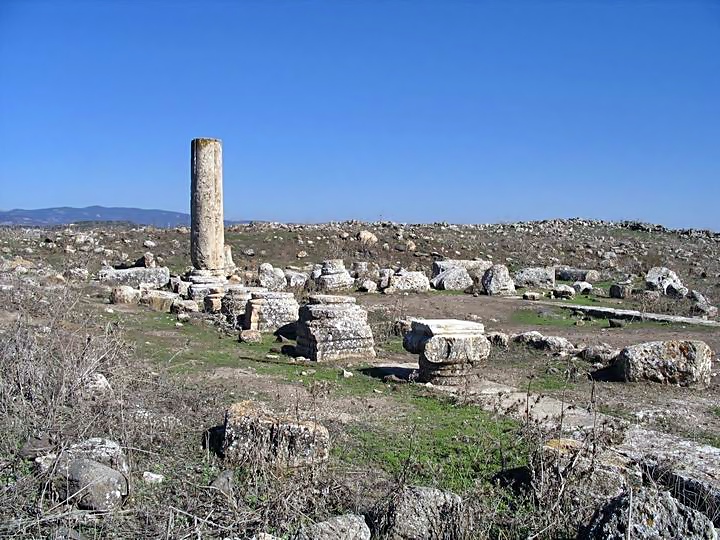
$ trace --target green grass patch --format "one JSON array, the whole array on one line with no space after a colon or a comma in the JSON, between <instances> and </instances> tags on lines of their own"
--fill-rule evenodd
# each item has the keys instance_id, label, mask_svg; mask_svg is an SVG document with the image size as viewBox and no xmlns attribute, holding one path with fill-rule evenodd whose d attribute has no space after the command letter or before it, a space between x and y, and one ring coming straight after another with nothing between
<instances>
[{"instance_id":1,"label":"green grass patch","mask_svg":"<svg viewBox=\"0 0 720 540\"><path fill-rule=\"evenodd\" d=\"M574 326L577 319L571 317L559 310L551 308L538 308L534 309L518 309L510 316L513 323L536 326L567 327Z\"/></svg>"},{"instance_id":2,"label":"green grass patch","mask_svg":"<svg viewBox=\"0 0 720 540\"><path fill-rule=\"evenodd\" d=\"M633 421L635 418L631 412L618 405L614 405L600 404L597 410L601 413L606 415L615 417L630 421Z\"/></svg>"},{"instance_id":3,"label":"green grass patch","mask_svg":"<svg viewBox=\"0 0 720 540\"><path fill-rule=\"evenodd\" d=\"M346 427L347 441L333 450L335 457L346 463L379 467L395 477L402 477L408 482L425 485L433 485L461 493L469 489L478 481L486 481L503 469L520 466L526 463L527 450L523 439L518 436L518 422L494 418L488 413L473 405L459 405L447 400L419 394L420 390L409 388L400 397L406 413L396 415L396 422L391 426L357 424Z\"/></svg>"},{"instance_id":4,"label":"green grass patch","mask_svg":"<svg viewBox=\"0 0 720 540\"><path fill-rule=\"evenodd\" d=\"M138 311L131 313L103 314L121 325L126 340L135 346L136 355L166 368L173 373L186 373L224 367L252 370L259 374L279 378L285 382L301 384L308 386L321 383L332 393L359 395L368 394L385 386L381 381L363 374L361 370L368 365L358 364L347 370L354 376L346 378L342 376L342 368L336 365L324 364L309 361L299 362L281 351L284 345L293 346L294 342L278 343L272 334L264 334L261 343L241 343L233 336L226 335L201 320L177 328L175 316L148 311ZM393 346L397 346L394 339Z\"/></svg>"},{"instance_id":5,"label":"green grass patch","mask_svg":"<svg viewBox=\"0 0 720 540\"><path fill-rule=\"evenodd\" d=\"M437 295L458 296L465 295L466 293L462 290L443 290L433 289L431 294Z\"/></svg>"},{"instance_id":6,"label":"green grass patch","mask_svg":"<svg viewBox=\"0 0 720 540\"><path fill-rule=\"evenodd\" d=\"M407 354L403 346L403 338L392 338L376 345L386 352L396 354Z\"/></svg>"}]
</instances>

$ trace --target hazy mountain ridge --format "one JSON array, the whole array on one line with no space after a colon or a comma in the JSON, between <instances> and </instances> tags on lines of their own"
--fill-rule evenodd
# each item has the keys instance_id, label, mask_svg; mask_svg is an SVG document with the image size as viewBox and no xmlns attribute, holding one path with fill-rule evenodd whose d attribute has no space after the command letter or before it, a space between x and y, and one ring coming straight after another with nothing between
<instances>
[{"instance_id":1,"label":"hazy mountain ridge","mask_svg":"<svg viewBox=\"0 0 720 540\"><path fill-rule=\"evenodd\" d=\"M59 207L39 209L15 209L7 211L0 211L0 225L49 226L91 221L128 222L140 225L149 225L157 227L190 226L190 215L186 213L154 209L145 209L126 207L114 207L90 206L85 208L67 207ZM241 222L226 220L226 224L239 223Z\"/></svg>"}]
</instances>

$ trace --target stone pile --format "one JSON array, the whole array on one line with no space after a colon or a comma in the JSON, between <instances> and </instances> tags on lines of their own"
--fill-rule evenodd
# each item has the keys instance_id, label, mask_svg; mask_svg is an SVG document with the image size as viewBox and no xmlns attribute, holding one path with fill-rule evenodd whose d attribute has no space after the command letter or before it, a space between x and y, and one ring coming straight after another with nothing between
<instances>
[{"instance_id":1,"label":"stone pile","mask_svg":"<svg viewBox=\"0 0 720 540\"><path fill-rule=\"evenodd\" d=\"M317 361L328 361L353 358L375 358L374 341L372 331L367 322L367 312L361 307L357 305L355 297L328 295L311 295L308 303L300 309L297 331L296 354Z\"/></svg>"},{"instance_id":2,"label":"stone pile","mask_svg":"<svg viewBox=\"0 0 720 540\"><path fill-rule=\"evenodd\" d=\"M450 319L439 319L437 320L411 320L411 330L404 335L403 346L408 352L419 355L419 378L421 382L430 382L437 385L461 385L473 378L477 378L479 369L490 354L490 344L484 333L484 326L480 323Z\"/></svg>"},{"instance_id":3,"label":"stone pile","mask_svg":"<svg viewBox=\"0 0 720 540\"><path fill-rule=\"evenodd\" d=\"M268 292L251 292L251 299L247 302L243 327L247 330L257 330L263 332L272 332L294 326L298 319L299 305L292 293L288 292L266 291Z\"/></svg>"},{"instance_id":4,"label":"stone pile","mask_svg":"<svg viewBox=\"0 0 720 540\"><path fill-rule=\"evenodd\" d=\"M350 289L354 286L355 281L347 270L342 259L331 259L323 262L319 270L319 275L316 274L315 284L318 290L325 292L337 291Z\"/></svg>"}]
</instances>

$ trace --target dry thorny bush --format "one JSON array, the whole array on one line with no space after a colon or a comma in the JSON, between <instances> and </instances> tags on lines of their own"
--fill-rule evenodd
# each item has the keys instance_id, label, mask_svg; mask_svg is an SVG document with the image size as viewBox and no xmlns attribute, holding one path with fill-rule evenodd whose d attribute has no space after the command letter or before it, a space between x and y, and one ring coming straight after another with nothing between
<instances>
[{"instance_id":1,"label":"dry thorny bush","mask_svg":"<svg viewBox=\"0 0 720 540\"><path fill-rule=\"evenodd\" d=\"M43 538L60 527L81 528L88 537L148 537L230 531L241 533L272 529L286 531L303 516L327 516L339 507L342 489L321 470L311 470L289 479L257 466L245 469L235 493L229 497L209 485L222 471L222 461L202 445L204 429L219 421L227 402L222 390L207 385L200 388L191 380L167 379L132 358L132 351L124 345L117 324L102 324L93 318L77 296L59 294L27 295L28 304L16 303L17 318L0 332L0 536ZM42 474L32 461L22 458L20 450L28 440L42 440L45 451L60 454L65 447L92 437L105 437L120 443L130 463L130 495L122 510L101 517L76 509L53 494L51 474ZM142 471L160 472L168 478L162 485L150 487L142 483ZM112 390L104 392L91 389L98 372L108 379ZM42 297L42 309L38 309L38 296Z\"/></svg>"}]
</instances>

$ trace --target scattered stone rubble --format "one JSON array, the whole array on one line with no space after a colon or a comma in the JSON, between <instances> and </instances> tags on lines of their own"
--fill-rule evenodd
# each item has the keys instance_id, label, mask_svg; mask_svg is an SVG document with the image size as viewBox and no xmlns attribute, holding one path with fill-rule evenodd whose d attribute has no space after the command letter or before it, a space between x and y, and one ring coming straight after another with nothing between
<instances>
[{"instance_id":1,"label":"scattered stone rubble","mask_svg":"<svg viewBox=\"0 0 720 540\"><path fill-rule=\"evenodd\" d=\"M297 339L296 354L314 361L322 362L357 358L366 359L375 358L374 341L372 331L367 322L367 312L356 304L356 298L348 296L311 295L307 304L300 309L297 330Z\"/></svg>"}]
</instances>

